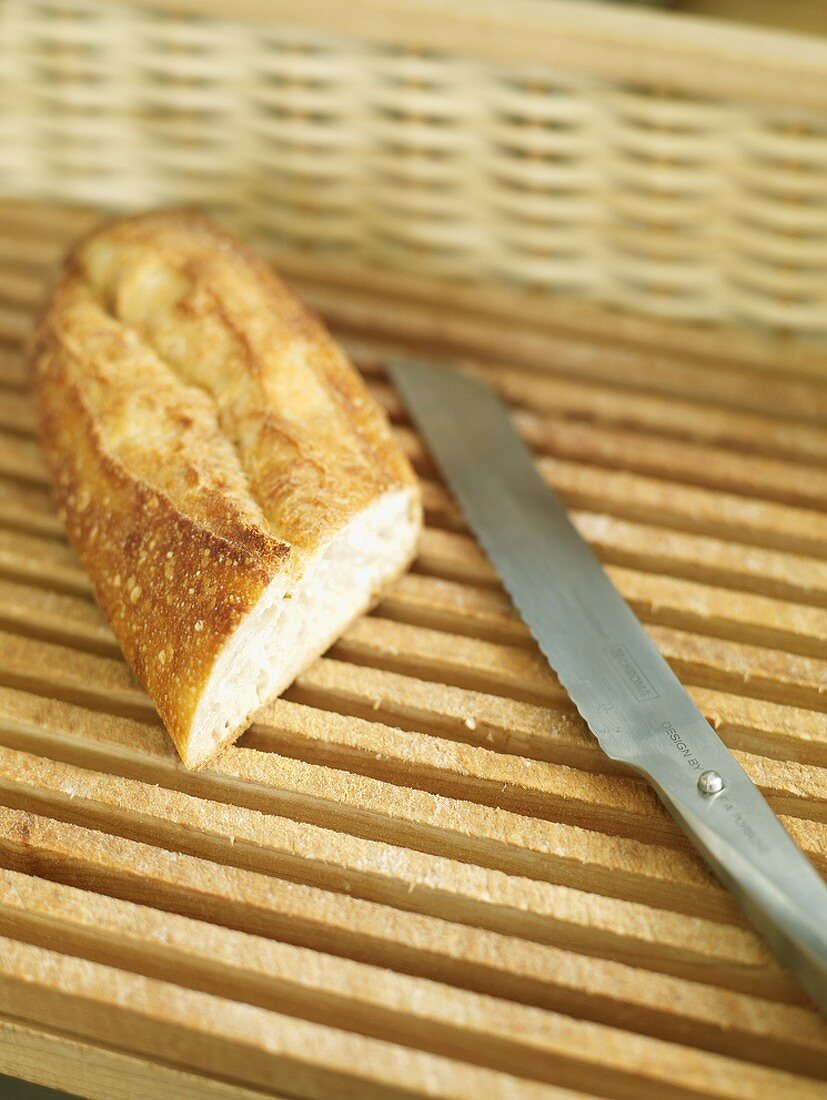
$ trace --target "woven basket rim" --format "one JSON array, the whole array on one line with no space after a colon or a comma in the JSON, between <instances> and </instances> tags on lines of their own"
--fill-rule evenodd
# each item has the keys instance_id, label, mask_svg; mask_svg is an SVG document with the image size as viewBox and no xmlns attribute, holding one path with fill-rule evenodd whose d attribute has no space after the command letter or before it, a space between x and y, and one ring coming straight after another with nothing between
<instances>
[{"instance_id":1,"label":"woven basket rim","mask_svg":"<svg viewBox=\"0 0 827 1100\"><path fill-rule=\"evenodd\" d=\"M591 0L452 0L451 6L437 0L306 0L299 6L291 0L236 0L230 9L220 0L107 0L114 5L138 7L172 15L264 23L362 40L372 44L397 45L509 65L546 66L569 73L711 99L725 99L780 108L827 109L827 39L692 15L627 8Z\"/></svg>"}]
</instances>

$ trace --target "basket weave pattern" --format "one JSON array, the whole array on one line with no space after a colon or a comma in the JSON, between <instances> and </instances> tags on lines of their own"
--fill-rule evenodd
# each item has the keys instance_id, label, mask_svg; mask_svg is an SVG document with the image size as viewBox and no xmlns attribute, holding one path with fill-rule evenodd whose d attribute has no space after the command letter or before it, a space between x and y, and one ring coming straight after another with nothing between
<instances>
[{"instance_id":1,"label":"basket weave pattern","mask_svg":"<svg viewBox=\"0 0 827 1100\"><path fill-rule=\"evenodd\" d=\"M0 5L0 187L4 194L127 208L194 201L216 207L247 234L294 247L330 250L360 266L381 264L453 280L503 281L554 290L673 320L746 323L816 336L827 331L827 123L815 114L688 98L537 69L529 70L221 19L171 16L95 0L4 1Z\"/></svg>"}]
</instances>

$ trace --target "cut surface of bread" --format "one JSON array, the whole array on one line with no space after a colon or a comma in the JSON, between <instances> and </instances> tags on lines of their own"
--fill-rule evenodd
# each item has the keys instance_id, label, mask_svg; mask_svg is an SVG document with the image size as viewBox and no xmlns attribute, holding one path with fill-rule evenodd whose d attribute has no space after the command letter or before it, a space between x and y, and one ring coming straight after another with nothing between
<instances>
[{"instance_id":1,"label":"cut surface of bread","mask_svg":"<svg viewBox=\"0 0 827 1100\"><path fill-rule=\"evenodd\" d=\"M387 421L357 374L322 326L253 253L197 213L149 213L109 224L84 240L72 251L41 318L32 352L39 433L67 530L128 661L153 699L187 766L198 766L245 729L259 705L283 691L410 564L422 521L417 481L392 437Z\"/></svg>"},{"instance_id":2,"label":"cut surface of bread","mask_svg":"<svg viewBox=\"0 0 827 1100\"><path fill-rule=\"evenodd\" d=\"M411 557L410 494L402 490L384 495L349 522L307 565L304 574L286 598L282 577L275 578L221 652L204 689L193 720L188 750L190 762L195 766L212 756L223 741L248 725L250 716L266 701L282 693L313 659L322 654L357 616L366 610Z\"/></svg>"}]
</instances>

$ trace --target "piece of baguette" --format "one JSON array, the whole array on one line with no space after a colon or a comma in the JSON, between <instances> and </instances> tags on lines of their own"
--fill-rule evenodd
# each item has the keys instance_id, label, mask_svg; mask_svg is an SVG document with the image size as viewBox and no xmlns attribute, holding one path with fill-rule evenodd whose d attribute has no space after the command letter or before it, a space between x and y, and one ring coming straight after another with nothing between
<instances>
[{"instance_id":1,"label":"piece of baguette","mask_svg":"<svg viewBox=\"0 0 827 1100\"><path fill-rule=\"evenodd\" d=\"M198 213L156 212L111 223L79 243L70 255L41 318L32 351L40 438L72 545L88 571L98 599L132 668L151 696L186 765L197 767L244 730L261 704L282 692L410 564L421 525L420 495L414 473L397 447L383 413L320 322L288 291L265 263Z\"/></svg>"}]
</instances>

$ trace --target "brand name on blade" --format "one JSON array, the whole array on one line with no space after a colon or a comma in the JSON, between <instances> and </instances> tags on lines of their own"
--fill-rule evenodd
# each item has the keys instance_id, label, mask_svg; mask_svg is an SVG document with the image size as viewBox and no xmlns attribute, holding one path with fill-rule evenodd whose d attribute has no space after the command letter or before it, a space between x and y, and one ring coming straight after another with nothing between
<instances>
[{"instance_id":1,"label":"brand name on blade","mask_svg":"<svg viewBox=\"0 0 827 1100\"><path fill-rule=\"evenodd\" d=\"M613 645L604 650L621 674L636 700L643 701L659 698L658 694L638 664L623 645Z\"/></svg>"},{"instance_id":2,"label":"brand name on blade","mask_svg":"<svg viewBox=\"0 0 827 1100\"><path fill-rule=\"evenodd\" d=\"M666 732L678 753L685 758L690 767L697 769L701 766L700 762L691 749L686 743L673 725L668 722L663 722L662 727Z\"/></svg>"}]
</instances>

